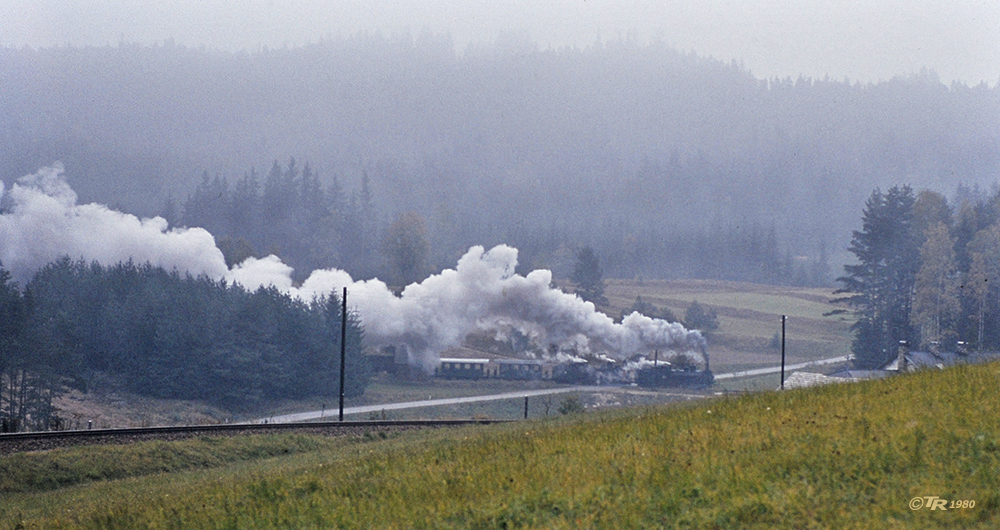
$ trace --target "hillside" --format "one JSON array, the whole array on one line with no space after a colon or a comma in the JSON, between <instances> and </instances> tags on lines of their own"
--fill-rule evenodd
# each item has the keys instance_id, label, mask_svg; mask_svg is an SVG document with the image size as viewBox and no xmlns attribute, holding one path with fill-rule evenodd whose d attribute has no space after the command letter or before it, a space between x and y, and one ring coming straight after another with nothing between
<instances>
[{"instance_id":1,"label":"hillside","mask_svg":"<svg viewBox=\"0 0 1000 530\"><path fill-rule=\"evenodd\" d=\"M349 440L336 445L298 443L300 454L256 461L253 465L210 463L211 469L168 473L40 493L0 493L0 528L134 528L138 527L373 528L730 528L734 527L871 528L994 528L1000 511L1000 428L993 419L1000 411L1000 398L994 390L1000 380L998 367L992 364L918 373L879 381L782 392L768 392L679 406L625 410L480 428L417 433L387 440ZM926 497L945 499L948 510L910 509L930 502ZM37 460L56 459L66 449L30 456ZM108 447L106 459L127 449ZM0 465L27 456L0 457ZM157 451L171 452L169 443Z\"/></svg>"},{"instance_id":2,"label":"hillside","mask_svg":"<svg viewBox=\"0 0 1000 530\"><path fill-rule=\"evenodd\" d=\"M848 312L836 312L846 307L832 302L835 297L832 289L765 285L752 283L703 280L607 280L606 295L613 315L632 305L638 296L659 308L668 308L680 320L692 302L696 301L716 311L720 329L707 335L713 371L722 372L773 366L780 363L780 349L774 348L771 341L781 329L780 316L786 314L786 357L789 364L850 354L852 336L850 330L853 319Z\"/></svg>"}]
</instances>

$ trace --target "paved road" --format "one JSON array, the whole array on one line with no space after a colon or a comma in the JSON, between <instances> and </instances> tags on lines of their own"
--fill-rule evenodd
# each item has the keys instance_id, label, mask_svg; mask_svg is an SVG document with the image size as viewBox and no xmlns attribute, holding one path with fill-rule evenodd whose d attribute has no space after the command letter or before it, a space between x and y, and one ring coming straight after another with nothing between
<instances>
[{"instance_id":1,"label":"paved road","mask_svg":"<svg viewBox=\"0 0 1000 530\"><path fill-rule=\"evenodd\" d=\"M622 389L624 387L606 386L574 386L537 390L527 390L488 395L425 400L385 404L349 407L345 407L344 411L346 415L450 405L510 399L574 392L608 392ZM329 410L318 410L275 416L253 420L247 423L275 423L298 422L319 419L337 419L339 410L334 408ZM777 373L781 372L781 367L777 366L715 375L715 380L721 380ZM785 371L789 372L812 366L834 364L850 360L850 356L843 356L785 366ZM683 397L691 397L695 395L684 394Z\"/></svg>"},{"instance_id":2,"label":"paved road","mask_svg":"<svg viewBox=\"0 0 1000 530\"><path fill-rule=\"evenodd\" d=\"M716 381L736 378L779 373L781 372L781 366L770 367L730 373L716 374L714 377ZM840 357L830 358L784 366L786 373L808 367L840 363L849 361L851 356L842 356Z\"/></svg>"},{"instance_id":3,"label":"paved road","mask_svg":"<svg viewBox=\"0 0 1000 530\"><path fill-rule=\"evenodd\" d=\"M386 404L350 407L345 407L344 411L345 415L397 410L415 408L471 403L528 397L579 391L585 391L608 390L609 387L589 386L575 386L536 390L525 390L498 394L426 400ZM337 408L324 411L318 410L263 418L251 421L250 423L279 422L298 422L322 418L331 419L336 419L339 412Z\"/></svg>"}]
</instances>

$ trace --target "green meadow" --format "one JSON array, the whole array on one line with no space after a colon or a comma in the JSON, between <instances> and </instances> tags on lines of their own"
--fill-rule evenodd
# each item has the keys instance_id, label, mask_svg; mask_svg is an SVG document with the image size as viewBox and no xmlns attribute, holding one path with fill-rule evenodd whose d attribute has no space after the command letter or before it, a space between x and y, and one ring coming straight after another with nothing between
<instances>
[{"instance_id":1,"label":"green meadow","mask_svg":"<svg viewBox=\"0 0 1000 530\"><path fill-rule=\"evenodd\" d=\"M996 528L1000 511L1000 395L1000 366L992 364L925 372L876 381L781 392L764 392L675 405L594 412L492 426L432 430L395 435L331 438L298 435L219 440L210 438L95 448L71 448L1 457L0 528L747 528ZM910 509L915 497L926 506L945 501L946 510ZM289 446L287 454L275 451L275 444ZM59 480L39 478L59 472Z\"/></svg>"},{"instance_id":2,"label":"green meadow","mask_svg":"<svg viewBox=\"0 0 1000 530\"><path fill-rule=\"evenodd\" d=\"M834 302L833 289L767 285L709 280L631 280L609 279L605 293L609 303L609 312L614 315L633 305L637 297L660 308L667 308L679 319L683 319L685 312L694 300L717 312L719 329L708 335L708 348L714 372L738 371L780 364L780 350L772 347L771 341L781 329L781 315L786 315L786 343L788 363L795 363L850 354L851 335L850 327L854 320L846 306Z\"/></svg>"}]
</instances>

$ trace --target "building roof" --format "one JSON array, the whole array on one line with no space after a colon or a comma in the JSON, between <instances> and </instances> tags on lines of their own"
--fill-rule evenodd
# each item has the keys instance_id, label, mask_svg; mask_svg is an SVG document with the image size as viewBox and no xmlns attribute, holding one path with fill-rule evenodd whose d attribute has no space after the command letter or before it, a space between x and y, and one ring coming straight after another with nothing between
<instances>
[{"instance_id":1,"label":"building roof","mask_svg":"<svg viewBox=\"0 0 1000 530\"><path fill-rule=\"evenodd\" d=\"M492 359L493 362L500 364L536 364L540 365L545 363L543 361L530 359Z\"/></svg>"},{"instance_id":2,"label":"building roof","mask_svg":"<svg viewBox=\"0 0 1000 530\"><path fill-rule=\"evenodd\" d=\"M928 368L941 368L962 362L967 362L969 357L952 352L940 352L936 353L927 351L909 351L904 354L907 369ZM899 371L899 357L897 356L881 368L882 370Z\"/></svg>"},{"instance_id":3,"label":"building roof","mask_svg":"<svg viewBox=\"0 0 1000 530\"><path fill-rule=\"evenodd\" d=\"M491 358L495 356L487 352L471 348L461 347L452 347L440 352L440 358L457 359L480 359Z\"/></svg>"},{"instance_id":4,"label":"building roof","mask_svg":"<svg viewBox=\"0 0 1000 530\"><path fill-rule=\"evenodd\" d=\"M440 362L445 363L458 363L481 364L486 364L490 362L490 359L480 358L439 358Z\"/></svg>"}]
</instances>

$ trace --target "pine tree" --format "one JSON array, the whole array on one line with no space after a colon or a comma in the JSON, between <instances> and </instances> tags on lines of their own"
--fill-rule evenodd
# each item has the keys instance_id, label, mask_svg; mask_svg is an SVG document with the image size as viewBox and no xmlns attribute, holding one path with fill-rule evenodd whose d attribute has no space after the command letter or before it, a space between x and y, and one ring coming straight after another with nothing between
<instances>
[{"instance_id":1,"label":"pine tree","mask_svg":"<svg viewBox=\"0 0 1000 530\"><path fill-rule=\"evenodd\" d=\"M586 246L577 253L574 269L570 278L576 288L576 294L586 301L592 302L596 305L606 305L608 302L604 295L605 284L603 278L603 273L597 256L591 247Z\"/></svg>"},{"instance_id":2,"label":"pine tree","mask_svg":"<svg viewBox=\"0 0 1000 530\"><path fill-rule=\"evenodd\" d=\"M694 300L689 306L685 313L684 322L684 326L690 329L696 329L705 333L709 333L718 329L719 326L716 311L710 307L705 306Z\"/></svg>"},{"instance_id":3,"label":"pine tree","mask_svg":"<svg viewBox=\"0 0 1000 530\"><path fill-rule=\"evenodd\" d=\"M429 247L425 222L421 216L414 212L408 212L399 216L389 227L383 241L383 250L388 260L392 270L393 281L396 286L402 287L421 280L427 271Z\"/></svg>"},{"instance_id":4,"label":"pine tree","mask_svg":"<svg viewBox=\"0 0 1000 530\"><path fill-rule=\"evenodd\" d=\"M210 178L208 172L203 172L201 182L194 192L183 205L183 225L190 227L201 227L213 233L222 233L226 227L224 216L228 209L228 182L217 174L214 178Z\"/></svg>"},{"instance_id":5,"label":"pine tree","mask_svg":"<svg viewBox=\"0 0 1000 530\"><path fill-rule=\"evenodd\" d=\"M845 266L845 275L837 279L844 286L836 292L851 294L842 299L854 307L858 319L852 328L856 332L852 347L857 368L875 368L889 361L895 354L900 341L912 342L916 335L910 319L913 287L919 263L919 248L913 228L913 192L909 186L894 186L884 194L877 188L867 200L862 220L862 230L853 232L853 237L848 250L856 256L859 263Z\"/></svg>"},{"instance_id":6,"label":"pine tree","mask_svg":"<svg viewBox=\"0 0 1000 530\"><path fill-rule=\"evenodd\" d=\"M261 236L261 222L260 185L255 169L251 168L250 172L245 174L243 178L235 182L232 193L227 216L228 224L226 234L233 238L242 238L257 247L262 247L264 242Z\"/></svg>"}]
</instances>

